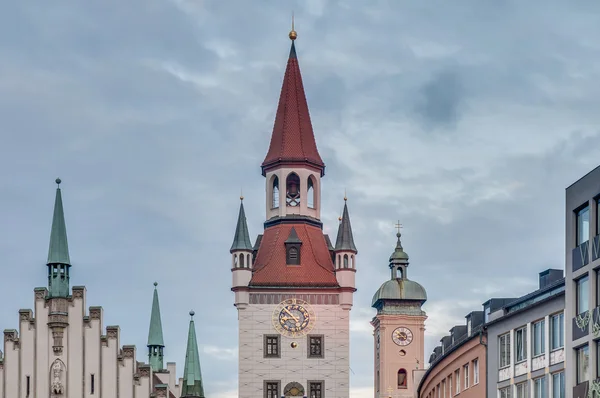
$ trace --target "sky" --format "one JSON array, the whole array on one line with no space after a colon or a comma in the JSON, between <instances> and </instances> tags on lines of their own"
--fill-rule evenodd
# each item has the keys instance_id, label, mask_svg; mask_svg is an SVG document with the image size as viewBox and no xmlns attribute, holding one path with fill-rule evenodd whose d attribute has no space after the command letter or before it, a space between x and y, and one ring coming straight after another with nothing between
<instances>
[{"instance_id":1,"label":"sky","mask_svg":"<svg viewBox=\"0 0 600 398\"><path fill-rule=\"evenodd\" d=\"M72 265L71 285L86 285L88 306L103 305L105 324L121 326L121 344L136 344L138 360L144 361L154 281L158 281L167 360L177 362L182 375L190 309L194 310L207 396L215 398L237 397L237 315L230 289L230 250L242 191L252 240L264 229L265 184L259 167L267 151L290 44L288 35L293 10L298 34L296 46L318 147L327 167L323 183L322 218L325 232L334 236L346 191L357 248L357 291L351 315L351 397L358 398L373 396L372 295L388 277L388 259L395 246L395 222L403 223L403 245L411 260L407 275L428 289L425 359L442 336L490 297L517 297L536 289L538 273L549 268L564 268L564 189L600 163L600 43L600 4L590 1L519 0L446 2L372 1L118 0L37 2L0 0L0 246L4 303L0 307L0 330L18 327L18 309L33 307L33 287L46 286L46 264L56 178L60 176Z\"/></svg>"}]
</instances>

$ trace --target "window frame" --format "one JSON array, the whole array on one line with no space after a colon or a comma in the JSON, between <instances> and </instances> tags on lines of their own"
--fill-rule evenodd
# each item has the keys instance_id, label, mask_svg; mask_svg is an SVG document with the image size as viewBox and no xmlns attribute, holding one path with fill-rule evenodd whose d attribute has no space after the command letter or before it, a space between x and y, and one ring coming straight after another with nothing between
<instances>
[{"instance_id":1,"label":"window frame","mask_svg":"<svg viewBox=\"0 0 600 398\"><path fill-rule=\"evenodd\" d=\"M263 357L266 358L281 358L281 337L280 335L270 334L265 334L263 340L264 341L263 346ZM271 339L275 339L276 341L276 351L278 351L274 354L267 352L269 351L269 347L273 345L268 341Z\"/></svg>"},{"instance_id":2,"label":"window frame","mask_svg":"<svg viewBox=\"0 0 600 398\"><path fill-rule=\"evenodd\" d=\"M515 394L516 398L528 398L528 381L523 381L525 382L517 383L515 385ZM522 395L519 394L519 388L522 388L521 393L522 391Z\"/></svg>"},{"instance_id":3,"label":"window frame","mask_svg":"<svg viewBox=\"0 0 600 398\"><path fill-rule=\"evenodd\" d=\"M556 372L551 374L552 385L550 389L549 388L550 392L551 398L565 398L565 385L564 374L565 374L564 370L560 370L562 371ZM556 392L556 382L555 378L558 377L559 383L558 382L559 388L558 392L557 390Z\"/></svg>"},{"instance_id":4,"label":"window frame","mask_svg":"<svg viewBox=\"0 0 600 398\"><path fill-rule=\"evenodd\" d=\"M456 369L455 372L456 386L455 395L459 394L461 390L460 387L460 369Z\"/></svg>"},{"instance_id":5,"label":"window frame","mask_svg":"<svg viewBox=\"0 0 600 398\"><path fill-rule=\"evenodd\" d=\"M324 398L325 394L325 381L323 380L308 380L307 383L308 391L307 398ZM318 385L320 389L320 396L316 397L313 397L313 385Z\"/></svg>"},{"instance_id":6,"label":"window frame","mask_svg":"<svg viewBox=\"0 0 600 398\"><path fill-rule=\"evenodd\" d=\"M551 351L559 350L564 348L564 312L560 312L550 316L550 348ZM554 346L555 336L555 323L558 323L559 327L559 346Z\"/></svg>"},{"instance_id":7,"label":"window frame","mask_svg":"<svg viewBox=\"0 0 600 398\"><path fill-rule=\"evenodd\" d=\"M576 300L575 305L575 314L576 316L584 313L589 310L589 274L586 274L575 280ZM585 297L580 297L580 291L582 282L585 282L586 286L586 293L584 291ZM581 312L582 305L582 298L585 298L585 308Z\"/></svg>"},{"instance_id":8,"label":"window frame","mask_svg":"<svg viewBox=\"0 0 600 398\"><path fill-rule=\"evenodd\" d=\"M576 365L575 363L576 371L576 385L578 385L589 380L588 374L589 372L589 345L585 344L575 349L576 353ZM587 368L585 374L585 378L582 378L580 365L580 352L587 351Z\"/></svg>"},{"instance_id":9,"label":"window frame","mask_svg":"<svg viewBox=\"0 0 600 398\"><path fill-rule=\"evenodd\" d=\"M587 202L575 210L575 247L578 247L590 239L589 233L590 221L590 216L591 214L590 209L589 202ZM580 231L580 216L587 211L587 231L583 230L583 225ZM587 234L587 240L581 240L581 233Z\"/></svg>"},{"instance_id":10,"label":"window frame","mask_svg":"<svg viewBox=\"0 0 600 398\"><path fill-rule=\"evenodd\" d=\"M511 336L510 331L499 336L498 335L499 344L498 342L499 352L499 368L502 369L511 366ZM502 363L504 358L506 358L506 363ZM504 348L504 353L503 351Z\"/></svg>"},{"instance_id":11,"label":"window frame","mask_svg":"<svg viewBox=\"0 0 600 398\"><path fill-rule=\"evenodd\" d=\"M511 398L512 396L512 384L511 386L500 388L498 390L498 394L499 398Z\"/></svg>"},{"instance_id":12,"label":"window frame","mask_svg":"<svg viewBox=\"0 0 600 398\"><path fill-rule=\"evenodd\" d=\"M536 358L545 354L545 319L541 319L531 323L532 335L532 339L531 343L532 347L532 358ZM542 342L537 342L537 337L536 331L537 327L541 327L541 333L540 337ZM537 343L541 343L539 345L540 350L541 351L537 352L536 347Z\"/></svg>"},{"instance_id":13,"label":"window frame","mask_svg":"<svg viewBox=\"0 0 600 398\"><path fill-rule=\"evenodd\" d=\"M472 361L473 365L473 386L478 385L479 383L479 362L478 358L477 358Z\"/></svg>"},{"instance_id":14,"label":"window frame","mask_svg":"<svg viewBox=\"0 0 600 398\"><path fill-rule=\"evenodd\" d=\"M314 334L310 334L308 335L307 336L307 358L314 358L321 359L325 357L324 354L325 349L324 344L324 335L320 334L318 335ZM315 339L316 341L320 341L319 346L320 344L320 354L312 354L312 343L311 339Z\"/></svg>"},{"instance_id":15,"label":"window frame","mask_svg":"<svg viewBox=\"0 0 600 398\"><path fill-rule=\"evenodd\" d=\"M544 376L538 377L532 380L533 388L533 398L547 398L544 396L545 388L544 390L545 384L545 374Z\"/></svg>"},{"instance_id":16,"label":"window frame","mask_svg":"<svg viewBox=\"0 0 600 398\"><path fill-rule=\"evenodd\" d=\"M469 381L470 383L469 376L469 363L463 365L463 378L464 386L463 390L466 389L468 389L470 386Z\"/></svg>"},{"instance_id":17,"label":"window frame","mask_svg":"<svg viewBox=\"0 0 600 398\"><path fill-rule=\"evenodd\" d=\"M525 325L514 329L515 341L514 347L515 353L515 365L528 360L528 356L527 325ZM521 342L522 352L522 356L519 355L518 348L518 343L519 335L521 336L522 344Z\"/></svg>"},{"instance_id":18,"label":"window frame","mask_svg":"<svg viewBox=\"0 0 600 398\"><path fill-rule=\"evenodd\" d=\"M276 394L275 394L274 398L278 398L281 396L281 381L279 380L265 380L263 383L263 397L266 398L272 398L274 397L269 396L269 385L275 385Z\"/></svg>"}]
</instances>

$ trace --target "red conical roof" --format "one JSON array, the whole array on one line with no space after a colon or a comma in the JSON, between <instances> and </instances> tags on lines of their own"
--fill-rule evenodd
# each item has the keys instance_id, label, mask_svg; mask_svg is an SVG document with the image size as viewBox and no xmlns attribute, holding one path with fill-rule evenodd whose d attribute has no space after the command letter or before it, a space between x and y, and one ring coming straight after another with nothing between
<instances>
[{"instance_id":1,"label":"red conical roof","mask_svg":"<svg viewBox=\"0 0 600 398\"><path fill-rule=\"evenodd\" d=\"M269 150L262 164L262 173L266 175L266 169L285 163L302 164L302 163L318 168L323 176L325 166L318 152L315 140L304 90L295 48L293 41L288 61L281 92L273 130Z\"/></svg>"}]
</instances>

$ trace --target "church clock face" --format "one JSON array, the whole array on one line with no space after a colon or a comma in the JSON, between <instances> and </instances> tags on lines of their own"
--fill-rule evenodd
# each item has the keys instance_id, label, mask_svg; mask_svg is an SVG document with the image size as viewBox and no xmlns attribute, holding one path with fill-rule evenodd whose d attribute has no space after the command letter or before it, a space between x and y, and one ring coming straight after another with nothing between
<instances>
[{"instance_id":1,"label":"church clock face","mask_svg":"<svg viewBox=\"0 0 600 398\"><path fill-rule=\"evenodd\" d=\"M403 327L399 327L394 330L392 336L394 343L400 346L405 346L409 345L412 341L413 339L413 335L409 328Z\"/></svg>"},{"instance_id":2,"label":"church clock face","mask_svg":"<svg viewBox=\"0 0 600 398\"><path fill-rule=\"evenodd\" d=\"M274 328L283 336L292 338L305 335L311 331L315 323L315 314L310 304L302 300L293 298L285 300L278 305L273 312L272 319Z\"/></svg>"}]
</instances>

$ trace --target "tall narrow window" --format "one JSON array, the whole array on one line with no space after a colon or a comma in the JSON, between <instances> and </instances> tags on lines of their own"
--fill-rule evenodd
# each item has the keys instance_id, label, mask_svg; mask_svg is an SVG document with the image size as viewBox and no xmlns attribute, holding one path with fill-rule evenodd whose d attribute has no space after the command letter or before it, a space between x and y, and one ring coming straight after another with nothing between
<instances>
[{"instance_id":1,"label":"tall narrow window","mask_svg":"<svg viewBox=\"0 0 600 398\"><path fill-rule=\"evenodd\" d=\"M600 213L599 209L600 201L600 197L596 198L596 235L600 235Z\"/></svg>"},{"instance_id":2,"label":"tall narrow window","mask_svg":"<svg viewBox=\"0 0 600 398\"><path fill-rule=\"evenodd\" d=\"M309 383L309 397L312 398L323 398L323 384L325 384L321 381L316 382L312 381L310 382Z\"/></svg>"},{"instance_id":3,"label":"tall narrow window","mask_svg":"<svg viewBox=\"0 0 600 398\"><path fill-rule=\"evenodd\" d=\"M343 268L349 268L349 259L347 254L345 254L343 258Z\"/></svg>"},{"instance_id":4,"label":"tall narrow window","mask_svg":"<svg viewBox=\"0 0 600 398\"><path fill-rule=\"evenodd\" d=\"M515 330L515 362L517 363L523 361L527 359L527 326Z\"/></svg>"},{"instance_id":5,"label":"tall narrow window","mask_svg":"<svg viewBox=\"0 0 600 398\"><path fill-rule=\"evenodd\" d=\"M463 366L464 382L464 389L468 388L469 386L469 365L467 364Z\"/></svg>"},{"instance_id":6,"label":"tall narrow window","mask_svg":"<svg viewBox=\"0 0 600 398\"><path fill-rule=\"evenodd\" d=\"M240 254L239 259L240 268L244 268L245 264L245 256L242 254Z\"/></svg>"},{"instance_id":7,"label":"tall narrow window","mask_svg":"<svg viewBox=\"0 0 600 398\"><path fill-rule=\"evenodd\" d=\"M564 346L564 313L559 313L561 314L556 314L551 317L551 349L553 350L561 348Z\"/></svg>"},{"instance_id":8,"label":"tall narrow window","mask_svg":"<svg viewBox=\"0 0 600 398\"><path fill-rule=\"evenodd\" d=\"M534 391L533 398L546 398L545 381L545 376L541 376L543 377L536 378L533 383L534 385Z\"/></svg>"},{"instance_id":9,"label":"tall narrow window","mask_svg":"<svg viewBox=\"0 0 600 398\"><path fill-rule=\"evenodd\" d=\"M308 358L324 358L323 341L323 335L314 336L316 335L308 335Z\"/></svg>"},{"instance_id":10,"label":"tall narrow window","mask_svg":"<svg viewBox=\"0 0 600 398\"><path fill-rule=\"evenodd\" d=\"M459 394L460 392L460 370L457 369L455 372L456 390L456 394Z\"/></svg>"},{"instance_id":11,"label":"tall narrow window","mask_svg":"<svg viewBox=\"0 0 600 398\"><path fill-rule=\"evenodd\" d=\"M511 392L512 386L508 387L506 387L499 389L499 398L511 398L512 396Z\"/></svg>"},{"instance_id":12,"label":"tall narrow window","mask_svg":"<svg viewBox=\"0 0 600 398\"><path fill-rule=\"evenodd\" d=\"M552 375L552 398L565 398L565 389L564 376L564 372L559 372L561 373L556 373Z\"/></svg>"},{"instance_id":13,"label":"tall narrow window","mask_svg":"<svg viewBox=\"0 0 600 398\"><path fill-rule=\"evenodd\" d=\"M274 176L272 186L272 208L278 208L279 206L279 181L277 176Z\"/></svg>"},{"instance_id":14,"label":"tall narrow window","mask_svg":"<svg viewBox=\"0 0 600 398\"><path fill-rule=\"evenodd\" d=\"M589 380L588 370L589 364L589 349L588 345L586 345L577 349L576 350L576 380L577 384L579 384Z\"/></svg>"},{"instance_id":15,"label":"tall narrow window","mask_svg":"<svg viewBox=\"0 0 600 398\"><path fill-rule=\"evenodd\" d=\"M499 367L502 368L506 367L510 365L510 352L511 348L510 339L510 333L506 333L506 334L499 336L499 351L500 349L499 358Z\"/></svg>"},{"instance_id":16,"label":"tall narrow window","mask_svg":"<svg viewBox=\"0 0 600 398\"><path fill-rule=\"evenodd\" d=\"M578 246L585 242L589 240L589 221L590 223L589 215L590 217L589 210L589 206L587 206L577 211L576 216L576 245Z\"/></svg>"},{"instance_id":17,"label":"tall narrow window","mask_svg":"<svg viewBox=\"0 0 600 398\"><path fill-rule=\"evenodd\" d=\"M308 187L307 192L307 204L309 208L315 208L315 193L313 177L311 175L308 179L307 184Z\"/></svg>"},{"instance_id":18,"label":"tall narrow window","mask_svg":"<svg viewBox=\"0 0 600 398\"><path fill-rule=\"evenodd\" d=\"M286 203L288 207L294 207L299 206L301 198L300 191L300 180L297 174L293 173L290 173L287 178L286 183Z\"/></svg>"},{"instance_id":19,"label":"tall narrow window","mask_svg":"<svg viewBox=\"0 0 600 398\"><path fill-rule=\"evenodd\" d=\"M26 376L26 397L29 397L30 395L30 376Z\"/></svg>"},{"instance_id":20,"label":"tall narrow window","mask_svg":"<svg viewBox=\"0 0 600 398\"><path fill-rule=\"evenodd\" d=\"M516 398L528 398L527 390L527 382L528 381L517 384L516 385Z\"/></svg>"},{"instance_id":21,"label":"tall narrow window","mask_svg":"<svg viewBox=\"0 0 600 398\"><path fill-rule=\"evenodd\" d=\"M477 385L479 382L479 366L478 359L475 359L473 362L473 385Z\"/></svg>"},{"instance_id":22,"label":"tall narrow window","mask_svg":"<svg viewBox=\"0 0 600 398\"><path fill-rule=\"evenodd\" d=\"M406 389L407 387L407 372L405 369L401 369L398 371L397 378L398 378L397 383L398 389Z\"/></svg>"},{"instance_id":23,"label":"tall narrow window","mask_svg":"<svg viewBox=\"0 0 600 398\"><path fill-rule=\"evenodd\" d=\"M589 309L589 279L588 275L576 280L576 316L585 312Z\"/></svg>"},{"instance_id":24,"label":"tall narrow window","mask_svg":"<svg viewBox=\"0 0 600 398\"><path fill-rule=\"evenodd\" d=\"M533 353L533 357L541 355L545 353L545 320L540 320L540 321L533 323L533 341L532 343Z\"/></svg>"},{"instance_id":25,"label":"tall narrow window","mask_svg":"<svg viewBox=\"0 0 600 398\"><path fill-rule=\"evenodd\" d=\"M280 358L280 340L279 335L264 335L264 358Z\"/></svg>"},{"instance_id":26,"label":"tall narrow window","mask_svg":"<svg viewBox=\"0 0 600 398\"><path fill-rule=\"evenodd\" d=\"M94 394L95 388L95 375L93 374L91 374L90 381L90 394Z\"/></svg>"},{"instance_id":27,"label":"tall narrow window","mask_svg":"<svg viewBox=\"0 0 600 398\"><path fill-rule=\"evenodd\" d=\"M448 391L450 396L452 396L452 375L448 376Z\"/></svg>"},{"instance_id":28,"label":"tall narrow window","mask_svg":"<svg viewBox=\"0 0 600 398\"><path fill-rule=\"evenodd\" d=\"M265 382L265 398L279 398L279 382L274 382L269 381Z\"/></svg>"}]
</instances>

